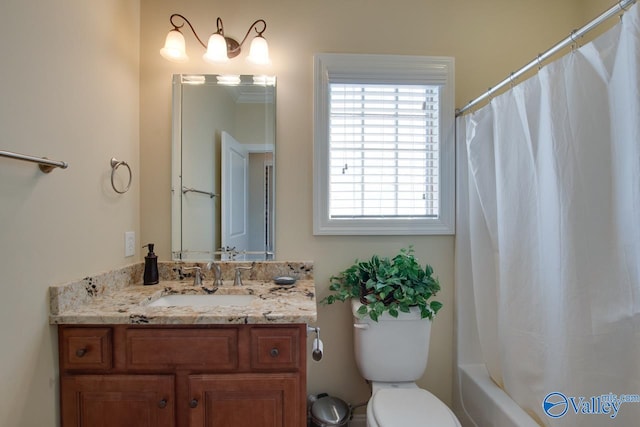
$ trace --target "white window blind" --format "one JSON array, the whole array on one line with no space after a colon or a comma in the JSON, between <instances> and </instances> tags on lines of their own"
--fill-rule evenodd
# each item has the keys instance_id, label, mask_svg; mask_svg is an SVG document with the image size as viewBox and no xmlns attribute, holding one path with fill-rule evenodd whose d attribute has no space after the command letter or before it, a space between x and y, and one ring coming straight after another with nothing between
<instances>
[{"instance_id":1,"label":"white window blind","mask_svg":"<svg viewBox=\"0 0 640 427\"><path fill-rule=\"evenodd\" d=\"M455 229L454 58L419 56L319 53L314 56L314 154L313 229L315 235L408 235L453 234Z\"/></svg>"},{"instance_id":2,"label":"white window blind","mask_svg":"<svg viewBox=\"0 0 640 427\"><path fill-rule=\"evenodd\" d=\"M437 218L439 213L439 103L439 85L373 84L329 83L329 218Z\"/></svg>"}]
</instances>

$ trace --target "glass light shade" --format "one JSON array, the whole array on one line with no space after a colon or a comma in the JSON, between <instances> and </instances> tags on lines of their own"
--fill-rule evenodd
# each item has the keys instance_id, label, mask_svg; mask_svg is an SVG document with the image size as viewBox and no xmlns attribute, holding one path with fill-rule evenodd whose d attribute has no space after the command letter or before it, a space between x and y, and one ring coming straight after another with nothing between
<instances>
[{"instance_id":1,"label":"glass light shade","mask_svg":"<svg viewBox=\"0 0 640 427\"><path fill-rule=\"evenodd\" d=\"M184 37L180 31L175 29L170 31L167 35L164 47L160 50L160 54L166 59L175 62L184 62L188 60L188 56L186 54L185 45L185 41Z\"/></svg>"},{"instance_id":2,"label":"glass light shade","mask_svg":"<svg viewBox=\"0 0 640 427\"><path fill-rule=\"evenodd\" d=\"M216 33L211 35L208 41L206 53L202 56L204 60L210 63L214 63L227 62L229 59L227 53L227 44L224 36L218 33Z\"/></svg>"},{"instance_id":3,"label":"glass light shade","mask_svg":"<svg viewBox=\"0 0 640 427\"><path fill-rule=\"evenodd\" d=\"M262 36L256 36L252 41L250 48L249 57L248 55L247 60L255 64L262 65L266 65L271 63L269 56L269 50L267 42Z\"/></svg>"}]
</instances>

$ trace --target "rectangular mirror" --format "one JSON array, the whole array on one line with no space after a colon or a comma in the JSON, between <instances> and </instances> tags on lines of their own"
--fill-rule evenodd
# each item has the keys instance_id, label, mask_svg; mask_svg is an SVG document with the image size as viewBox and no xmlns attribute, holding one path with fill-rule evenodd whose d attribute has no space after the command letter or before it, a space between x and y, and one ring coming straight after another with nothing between
<instances>
[{"instance_id":1,"label":"rectangular mirror","mask_svg":"<svg viewBox=\"0 0 640 427\"><path fill-rule=\"evenodd\" d=\"M172 216L172 252L174 260L200 261L219 260L266 260L274 258L275 180L275 126L276 94L275 77L246 75L173 75Z\"/></svg>"}]
</instances>

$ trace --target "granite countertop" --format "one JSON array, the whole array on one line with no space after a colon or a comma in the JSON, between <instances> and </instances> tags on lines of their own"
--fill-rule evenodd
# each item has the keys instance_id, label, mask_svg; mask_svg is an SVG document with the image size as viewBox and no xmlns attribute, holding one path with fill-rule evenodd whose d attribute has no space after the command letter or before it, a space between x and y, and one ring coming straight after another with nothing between
<instances>
[{"instance_id":1,"label":"granite countertop","mask_svg":"<svg viewBox=\"0 0 640 427\"><path fill-rule=\"evenodd\" d=\"M195 287L190 273L182 268L200 264L167 262L159 263L160 284L146 286L141 284L143 264L137 264L65 284L50 286L50 324L173 324L207 324L314 323L317 319L317 312L312 263L266 262L222 262L224 286L213 287L213 280L205 274L202 287ZM254 295L254 299L247 305L225 305L196 307L186 306L149 306L152 302L164 296L177 294ZM233 281L228 279L232 277L235 266L253 266L252 270L243 281L243 286L232 286ZM280 275L286 275L299 278L293 286L277 285L271 279Z\"/></svg>"}]
</instances>

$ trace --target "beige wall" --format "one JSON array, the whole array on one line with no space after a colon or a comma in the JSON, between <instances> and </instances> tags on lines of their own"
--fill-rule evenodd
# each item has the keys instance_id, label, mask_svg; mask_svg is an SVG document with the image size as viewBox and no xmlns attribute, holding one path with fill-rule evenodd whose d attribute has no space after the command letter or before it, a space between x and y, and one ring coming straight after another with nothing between
<instances>
[{"instance_id":1,"label":"beige wall","mask_svg":"<svg viewBox=\"0 0 640 427\"><path fill-rule=\"evenodd\" d=\"M170 243L170 117L172 73L270 73L278 76L277 115L277 197L276 249L278 259L314 260L319 299L327 294L328 279L358 258L366 258L373 254L393 255L399 248L413 244L420 259L433 265L444 286L440 297L446 306L434 323L428 370L420 383L446 401L451 403L453 350L453 267L454 245L452 237L397 236L393 237L336 237L312 235L312 124L313 54L317 52L335 52L453 56L456 60L456 104L460 106L549 47L583 22L581 0L564 1L548 0L525 1L501 0L474 1L410 0L393 1L371 0L329 0L317 1L279 0L232 2L142 0L141 45L141 158L142 167L141 222L143 239L156 241L160 258L168 260ZM190 62L182 65L165 62L158 53L169 27L169 15L178 11L190 19L203 38L214 30L216 16L223 17L227 35L242 38L252 20L264 18L268 25L265 35L270 44L273 65L266 71L251 66L240 58L222 66L211 66L201 60L202 51L191 34L186 34ZM319 320L326 353L321 363L309 362L309 392L329 392L354 403L368 399L368 388L358 374L352 354L352 332L350 314L346 305L319 306Z\"/></svg>"},{"instance_id":2,"label":"beige wall","mask_svg":"<svg viewBox=\"0 0 640 427\"><path fill-rule=\"evenodd\" d=\"M409 244L414 244L420 258L434 265L442 282L445 307L434 324L429 369L421 383L449 403L451 395L453 348L453 239L449 237L314 237L311 232L312 96L312 55L316 52L386 53L455 56L456 60L456 90L458 107L611 4L610 0L484 0L405 0L398 2L375 0L271 0L236 2L141 0L109 0L49 2L30 0L1 1L0 49L3 59L0 69L0 149L50 157L70 162L70 168L43 175L33 165L0 158L0 284L3 294L0 303L0 421L2 427L58 426L56 333L47 323L47 286L141 260L139 248L134 258L123 258L123 231L137 231L137 246L155 240L162 260L170 258L170 137L171 74L190 72L263 72L238 59L225 67L212 67L199 60L201 52L188 35L191 62L180 66L163 61L157 52L169 27L168 16L175 11L189 16L205 38L213 28L216 15L223 17L228 34L241 38L252 20L265 17L274 65L269 72L278 76L277 247L279 259L314 259L320 298L326 295L327 279L353 261L377 253L388 255ZM320 307L319 320L327 353L322 362L309 364L309 392L329 391L352 402L367 399L367 389L357 373L352 357L350 320L347 306ZM129 161L135 174L131 191L116 196L109 184L109 159L113 156Z\"/></svg>"},{"instance_id":3,"label":"beige wall","mask_svg":"<svg viewBox=\"0 0 640 427\"><path fill-rule=\"evenodd\" d=\"M0 53L3 59L0 65L0 149L67 161L70 168L43 174L32 164L0 158L0 348L0 427L54 427L58 422L57 336L54 327L48 326L48 286L131 263L140 257L124 258L124 231L139 231L139 49L139 3L131 0L68 0L61 2L25 0L3 0L0 4ZM112 155L129 162L134 172L134 181L128 194L118 195L109 187L109 161Z\"/></svg>"}]
</instances>

